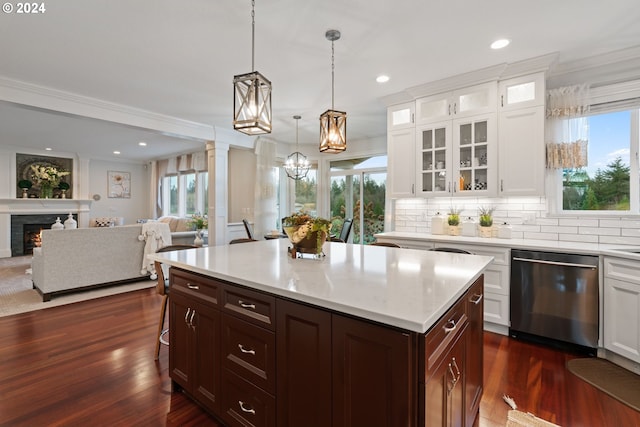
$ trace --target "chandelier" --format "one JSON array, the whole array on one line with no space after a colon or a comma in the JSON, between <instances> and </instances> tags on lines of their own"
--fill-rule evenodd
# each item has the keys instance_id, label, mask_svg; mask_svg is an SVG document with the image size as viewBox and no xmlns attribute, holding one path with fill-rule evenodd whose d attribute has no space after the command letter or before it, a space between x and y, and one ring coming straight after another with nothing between
<instances>
[{"instance_id":1,"label":"chandelier","mask_svg":"<svg viewBox=\"0 0 640 427\"><path fill-rule=\"evenodd\" d=\"M252 72L234 76L233 82L234 88L234 112L233 125L234 129L249 135L253 135L271 133L272 127L272 118L271 97L272 87L270 81L257 71L255 71L254 63L255 51L255 0L251 0L252 8L251 12L252 22Z\"/></svg>"},{"instance_id":2,"label":"chandelier","mask_svg":"<svg viewBox=\"0 0 640 427\"><path fill-rule=\"evenodd\" d=\"M339 153L346 150L346 112L338 111L334 110L334 42L340 38L341 34L338 30L328 30L325 34L326 39L331 40L331 74L332 78L331 91L331 97L332 101L331 108L323 113L320 117L320 144L319 148L320 152L333 153Z\"/></svg>"},{"instance_id":3,"label":"chandelier","mask_svg":"<svg viewBox=\"0 0 640 427\"><path fill-rule=\"evenodd\" d=\"M302 116L296 115L292 117L296 120L296 151L288 156L285 162L284 168L286 172L288 177L295 180L299 180L307 176L307 174L310 168L310 164L306 156L298 151L298 122L301 117Z\"/></svg>"}]
</instances>

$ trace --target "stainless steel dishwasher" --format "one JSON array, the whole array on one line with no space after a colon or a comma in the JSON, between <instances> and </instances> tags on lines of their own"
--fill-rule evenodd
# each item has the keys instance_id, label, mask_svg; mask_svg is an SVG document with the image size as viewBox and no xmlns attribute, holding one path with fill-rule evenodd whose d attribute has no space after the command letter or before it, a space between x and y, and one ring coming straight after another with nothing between
<instances>
[{"instance_id":1,"label":"stainless steel dishwasher","mask_svg":"<svg viewBox=\"0 0 640 427\"><path fill-rule=\"evenodd\" d=\"M520 250L512 250L510 292L510 335L516 337L538 339L550 344L566 345L594 349L598 346L599 320L598 256L594 256Z\"/></svg>"}]
</instances>

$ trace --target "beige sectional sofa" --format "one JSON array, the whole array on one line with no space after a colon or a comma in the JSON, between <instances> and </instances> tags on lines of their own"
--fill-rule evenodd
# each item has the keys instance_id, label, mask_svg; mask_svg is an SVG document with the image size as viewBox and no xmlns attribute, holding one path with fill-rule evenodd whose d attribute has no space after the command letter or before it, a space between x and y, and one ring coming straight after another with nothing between
<instances>
[{"instance_id":1,"label":"beige sectional sofa","mask_svg":"<svg viewBox=\"0 0 640 427\"><path fill-rule=\"evenodd\" d=\"M140 239L142 224L117 227L95 227L66 230L42 230L42 246L34 250L32 262L32 278L34 287L42 296L44 301L49 301L53 295L101 286L145 279L149 275L142 272L145 241Z\"/></svg>"},{"instance_id":2,"label":"beige sectional sofa","mask_svg":"<svg viewBox=\"0 0 640 427\"><path fill-rule=\"evenodd\" d=\"M168 223L172 238L172 244L193 244L195 238L196 232L190 222L191 218L171 216L162 216L155 221ZM205 237L205 245L207 242L206 235Z\"/></svg>"}]
</instances>

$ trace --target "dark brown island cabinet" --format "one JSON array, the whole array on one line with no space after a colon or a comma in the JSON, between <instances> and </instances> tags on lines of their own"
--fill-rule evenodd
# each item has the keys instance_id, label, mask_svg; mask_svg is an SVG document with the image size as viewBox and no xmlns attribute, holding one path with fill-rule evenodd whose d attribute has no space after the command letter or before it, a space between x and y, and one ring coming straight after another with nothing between
<instances>
[{"instance_id":1,"label":"dark brown island cabinet","mask_svg":"<svg viewBox=\"0 0 640 427\"><path fill-rule=\"evenodd\" d=\"M171 267L170 324L170 373L174 391L182 390L226 426L313 427L404 426L477 426L483 381L482 370L483 275L478 279L425 334L404 330L247 288L239 285Z\"/></svg>"}]
</instances>

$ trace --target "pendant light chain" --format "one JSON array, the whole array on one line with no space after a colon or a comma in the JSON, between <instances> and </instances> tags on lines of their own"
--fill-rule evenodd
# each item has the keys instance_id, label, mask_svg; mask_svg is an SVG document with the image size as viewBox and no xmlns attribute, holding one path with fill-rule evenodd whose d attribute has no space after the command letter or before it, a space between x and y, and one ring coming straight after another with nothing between
<instances>
[{"instance_id":1,"label":"pendant light chain","mask_svg":"<svg viewBox=\"0 0 640 427\"><path fill-rule=\"evenodd\" d=\"M252 71L255 71L254 61L255 57L255 0L252 0L252 9L251 13L252 21L252 60L251 59L252 64L251 67Z\"/></svg>"},{"instance_id":2,"label":"pendant light chain","mask_svg":"<svg viewBox=\"0 0 640 427\"><path fill-rule=\"evenodd\" d=\"M334 55L334 42L332 39L331 43L332 47L332 54L331 58L332 64L332 69L331 67L332 73L332 111L334 108L334 84L335 80L334 73L335 75Z\"/></svg>"}]
</instances>

